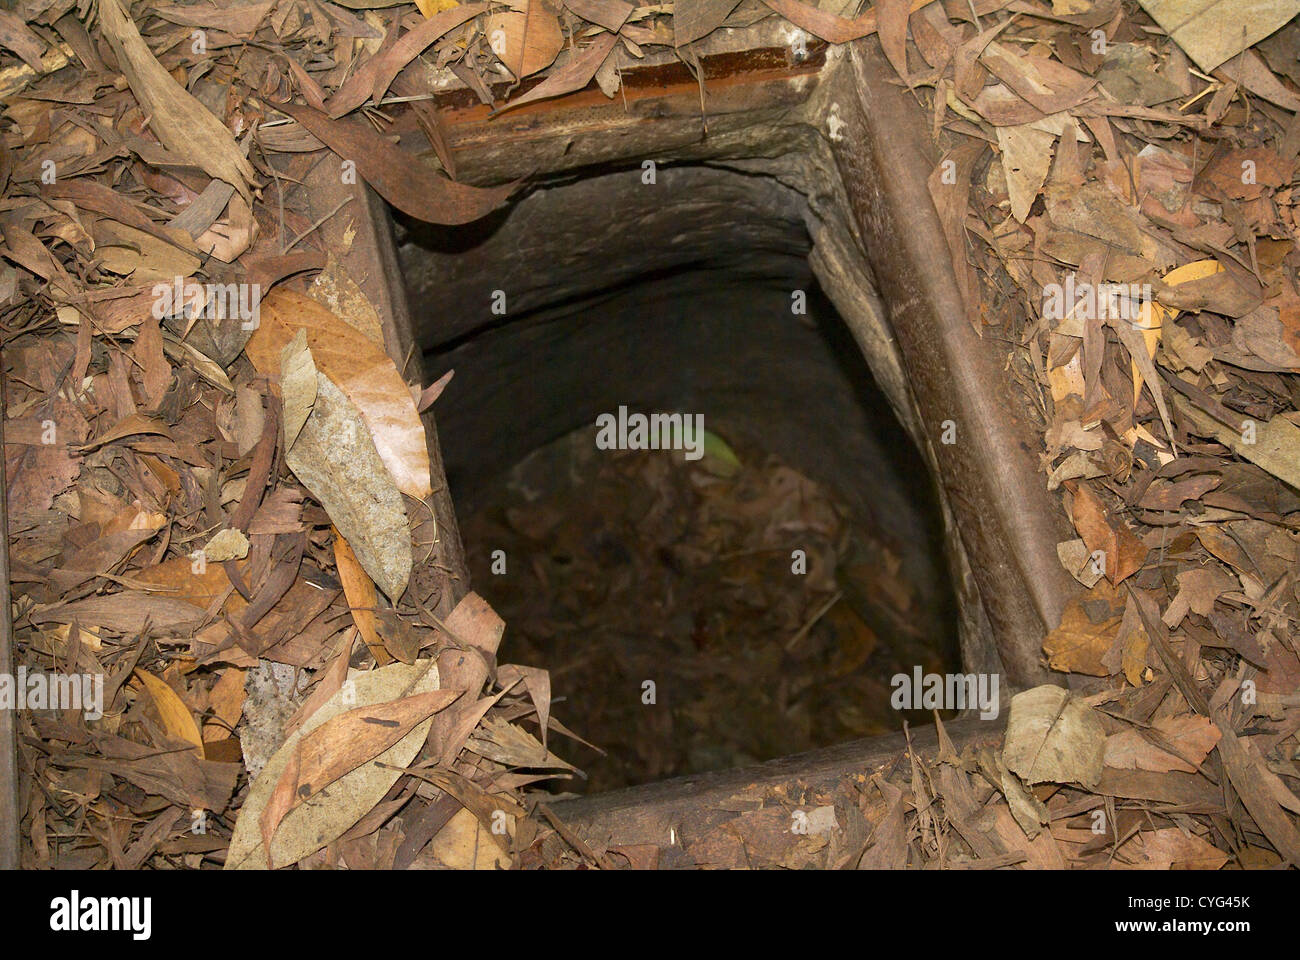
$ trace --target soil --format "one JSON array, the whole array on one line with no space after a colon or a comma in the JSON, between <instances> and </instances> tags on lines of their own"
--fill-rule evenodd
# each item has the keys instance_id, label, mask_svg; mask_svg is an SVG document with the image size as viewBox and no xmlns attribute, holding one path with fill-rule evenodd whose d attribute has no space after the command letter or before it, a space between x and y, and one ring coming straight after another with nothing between
<instances>
[{"instance_id":1,"label":"soil","mask_svg":"<svg viewBox=\"0 0 1300 960\"><path fill-rule=\"evenodd\" d=\"M902 720L929 723L931 716L897 711L889 705L891 676L920 665L929 672L950 668L909 622L916 601L893 550L859 525L829 491L763 450L725 445L693 462L675 451L598 451L592 429L585 428L538 450L485 493L483 507L464 525L473 583L508 623L501 657L550 669L556 717L596 747L566 746L566 754L590 779L561 785L563 789L594 792L769 759L899 729Z\"/></svg>"}]
</instances>

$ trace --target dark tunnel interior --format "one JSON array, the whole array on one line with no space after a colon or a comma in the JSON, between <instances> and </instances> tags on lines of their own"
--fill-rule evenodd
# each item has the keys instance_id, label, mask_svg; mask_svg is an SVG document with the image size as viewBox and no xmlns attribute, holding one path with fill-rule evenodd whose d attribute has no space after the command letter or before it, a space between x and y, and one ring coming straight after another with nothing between
<instances>
[{"instance_id":1,"label":"dark tunnel interior","mask_svg":"<svg viewBox=\"0 0 1300 960\"><path fill-rule=\"evenodd\" d=\"M933 720L889 706L890 676L918 667L939 672L958 668L957 608L945 558L942 520L927 466L880 391L854 339L811 273L804 198L770 178L699 166L661 169L652 185L638 168L583 177L538 188L487 223L452 229L399 221L397 239L411 307L430 378L456 372L435 408L446 468L475 587L508 623L501 658L550 669L554 717L591 745L567 742L561 754L583 770L563 787L581 793L765 760ZM599 424L621 417L634 425L636 414L679 414L705 432L676 434L678 450L602 449ZM604 214L624 210L617 225Z\"/></svg>"}]
</instances>

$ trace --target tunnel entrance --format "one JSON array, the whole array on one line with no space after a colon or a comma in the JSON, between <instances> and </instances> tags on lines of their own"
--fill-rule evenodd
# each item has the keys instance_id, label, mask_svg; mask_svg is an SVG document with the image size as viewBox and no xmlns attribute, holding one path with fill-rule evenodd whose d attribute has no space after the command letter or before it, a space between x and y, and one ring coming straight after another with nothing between
<instances>
[{"instance_id":1,"label":"tunnel entrance","mask_svg":"<svg viewBox=\"0 0 1300 960\"><path fill-rule=\"evenodd\" d=\"M777 179L718 166L650 166L548 182L488 221L457 229L399 221L399 251L425 367L434 376L457 371L436 407L448 482L462 527L473 585L508 623L501 657L550 669L555 717L595 747L570 746L565 754L590 777L566 788L598 791L752 763L888 732L933 717L892 708L890 678L897 674L959 672L958 613L944 547L944 523L928 468L876 383L858 345L812 274L806 198ZM673 449L641 450L627 422L657 414L681 417ZM599 427L619 422L613 450Z\"/></svg>"}]
</instances>

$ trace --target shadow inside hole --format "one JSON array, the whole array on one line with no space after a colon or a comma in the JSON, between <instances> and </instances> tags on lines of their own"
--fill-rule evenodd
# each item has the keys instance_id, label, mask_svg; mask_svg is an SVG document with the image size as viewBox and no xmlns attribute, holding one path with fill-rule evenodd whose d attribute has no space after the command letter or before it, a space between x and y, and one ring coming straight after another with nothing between
<instances>
[{"instance_id":1,"label":"shadow inside hole","mask_svg":"<svg viewBox=\"0 0 1300 960\"><path fill-rule=\"evenodd\" d=\"M552 669L557 718L608 754L561 741L557 752L590 773L590 790L602 790L780 756L932 720L890 707L890 679L896 672L959 670L956 604L947 572L941 521L928 470L876 385L851 335L811 275L801 199L768 181L710 169L702 180L711 203L689 224L647 208L637 237L605 235L602 266L572 259L585 242L570 221L602 198L601 184L582 181L532 195L472 242L407 243L400 252L413 277L412 311L425 330L429 372L457 371L436 409L448 478L463 530L473 584L508 622L501 658ZM704 428L733 447L743 466L739 479L718 478L680 453L597 450L595 422L623 406L628 412L702 414ZM522 309L493 315L488 306L496 290ZM723 557L747 544L765 549L748 564ZM630 174L606 177L611 209ZM417 279L435 272L443 278L435 301ZM800 573L797 550L821 563ZM535 269L523 270L511 257L527 257ZM421 319L449 304L452 315ZM667 515L647 522L657 502Z\"/></svg>"}]
</instances>

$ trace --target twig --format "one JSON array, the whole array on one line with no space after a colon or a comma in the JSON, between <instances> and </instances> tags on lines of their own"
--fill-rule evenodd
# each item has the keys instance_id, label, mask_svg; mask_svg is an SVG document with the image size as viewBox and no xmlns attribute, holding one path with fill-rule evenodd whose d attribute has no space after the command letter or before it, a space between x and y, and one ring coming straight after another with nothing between
<instances>
[{"instance_id":1,"label":"twig","mask_svg":"<svg viewBox=\"0 0 1300 960\"><path fill-rule=\"evenodd\" d=\"M813 614L810 618L786 644L784 649L787 653L791 652L808 634L816 624L843 596L843 590L838 590L835 594Z\"/></svg>"},{"instance_id":2,"label":"twig","mask_svg":"<svg viewBox=\"0 0 1300 960\"><path fill-rule=\"evenodd\" d=\"M351 202L353 198L349 196L337 204L334 208L324 215L299 235L289 244L283 248L282 253L286 253L299 243L303 239L318 228L340 210L346 204Z\"/></svg>"}]
</instances>

